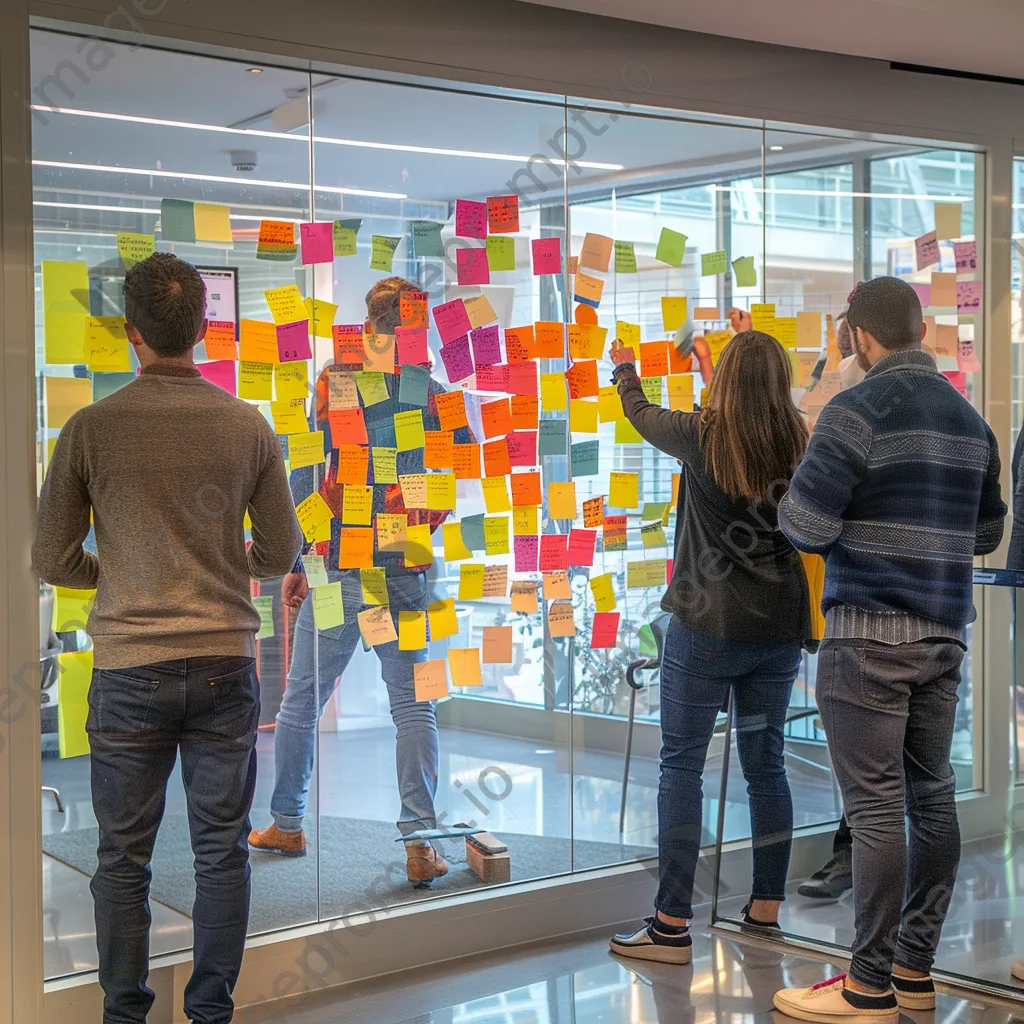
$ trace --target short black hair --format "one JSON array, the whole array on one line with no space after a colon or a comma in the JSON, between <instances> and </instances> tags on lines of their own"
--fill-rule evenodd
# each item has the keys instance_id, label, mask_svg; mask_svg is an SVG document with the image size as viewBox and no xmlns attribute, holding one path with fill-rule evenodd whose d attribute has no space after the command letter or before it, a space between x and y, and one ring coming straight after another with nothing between
<instances>
[{"instance_id":1,"label":"short black hair","mask_svg":"<svg viewBox=\"0 0 1024 1024\"><path fill-rule=\"evenodd\" d=\"M137 328L147 346L159 355L169 357L184 355L195 343L205 318L206 298L204 282L195 267L170 253L155 253L130 269L126 274L124 283L125 319Z\"/></svg>"},{"instance_id":2,"label":"short black hair","mask_svg":"<svg viewBox=\"0 0 1024 1024\"><path fill-rule=\"evenodd\" d=\"M879 277L859 284L851 296L846 318L851 331L859 328L871 334L884 349L894 351L919 347L922 339L922 307L917 293L906 281L893 277Z\"/></svg>"}]
</instances>

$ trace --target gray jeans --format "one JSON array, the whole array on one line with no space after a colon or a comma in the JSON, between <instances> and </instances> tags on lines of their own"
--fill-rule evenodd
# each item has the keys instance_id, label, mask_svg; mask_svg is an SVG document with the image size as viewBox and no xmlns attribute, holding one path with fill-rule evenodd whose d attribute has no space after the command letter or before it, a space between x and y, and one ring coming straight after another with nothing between
<instances>
[{"instance_id":1,"label":"gray jeans","mask_svg":"<svg viewBox=\"0 0 1024 1024\"><path fill-rule=\"evenodd\" d=\"M954 641L928 640L893 646L866 640L824 640L818 653L817 698L853 839L855 923L851 977L865 985L882 989L889 987L892 964L927 973L931 968L953 890L960 854L960 838L955 799L955 780L950 757L963 648ZM910 821L908 850L906 818Z\"/></svg>"}]
</instances>

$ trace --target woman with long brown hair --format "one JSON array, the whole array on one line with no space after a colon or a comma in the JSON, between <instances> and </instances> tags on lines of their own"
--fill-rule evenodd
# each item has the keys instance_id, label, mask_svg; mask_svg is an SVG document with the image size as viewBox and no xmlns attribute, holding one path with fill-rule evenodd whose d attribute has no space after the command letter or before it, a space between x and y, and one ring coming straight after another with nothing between
<instances>
[{"instance_id":1,"label":"woman with long brown hair","mask_svg":"<svg viewBox=\"0 0 1024 1024\"><path fill-rule=\"evenodd\" d=\"M775 929L788 871L793 813L783 754L783 727L803 644L811 635L808 588L800 557L778 529L776 508L807 445L808 429L792 402L789 356L774 337L749 329L749 315L735 313L740 330L723 349L713 375L705 407L692 413L664 409L648 402L632 362L632 352L615 341L611 356L625 416L647 442L681 462L673 574L661 606L671 614L661 671L661 774L658 799L660 880L655 913L635 934L614 936L610 948L623 956L672 963L689 963L694 877L702 836L702 774L717 715L732 689L736 710L737 747L748 787L753 843L753 888L743 917L748 925Z\"/></svg>"}]
</instances>

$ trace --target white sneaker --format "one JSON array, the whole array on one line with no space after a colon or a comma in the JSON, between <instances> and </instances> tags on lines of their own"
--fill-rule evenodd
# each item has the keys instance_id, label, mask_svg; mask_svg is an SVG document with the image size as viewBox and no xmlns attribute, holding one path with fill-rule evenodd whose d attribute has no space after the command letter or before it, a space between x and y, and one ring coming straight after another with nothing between
<instances>
[{"instance_id":1,"label":"white sneaker","mask_svg":"<svg viewBox=\"0 0 1024 1024\"><path fill-rule=\"evenodd\" d=\"M692 957L692 940L688 932L671 935L658 931L654 918L645 918L643 927L633 934L617 934L610 940L609 945L612 952L622 956L636 959L681 965L690 964Z\"/></svg>"},{"instance_id":2,"label":"white sneaker","mask_svg":"<svg viewBox=\"0 0 1024 1024\"><path fill-rule=\"evenodd\" d=\"M896 1024L899 1018L899 1005L892 991L875 996L846 989L846 975L840 975L808 988L783 989L776 993L773 1000L776 1009L791 1017L817 1024Z\"/></svg>"}]
</instances>

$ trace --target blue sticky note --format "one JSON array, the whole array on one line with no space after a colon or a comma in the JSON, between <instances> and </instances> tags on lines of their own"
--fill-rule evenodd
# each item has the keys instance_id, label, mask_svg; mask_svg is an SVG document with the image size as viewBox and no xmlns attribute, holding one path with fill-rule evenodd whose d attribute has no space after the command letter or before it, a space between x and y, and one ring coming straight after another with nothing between
<instances>
[{"instance_id":1,"label":"blue sticky note","mask_svg":"<svg viewBox=\"0 0 1024 1024\"><path fill-rule=\"evenodd\" d=\"M93 402L99 401L135 380L137 375L133 372L94 372L92 377L93 389Z\"/></svg>"},{"instance_id":2,"label":"blue sticky note","mask_svg":"<svg viewBox=\"0 0 1024 1024\"><path fill-rule=\"evenodd\" d=\"M573 477L589 476L598 474L599 452L599 441L595 439L571 445L571 472Z\"/></svg>"},{"instance_id":3,"label":"blue sticky note","mask_svg":"<svg viewBox=\"0 0 1024 1024\"><path fill-rule=\"evenodd\" d=\"M422 407L427 406L430 374L426 368L412 364L407 364L401 367L399 397L399 403Z\"/></svg>"},{"instance_id":4,"label":"blue sticky note","mask_svg":"<svg viewBox=\"0 0 1024 1024\"><path fill-rule=\"evenodd\" d=\"M553 455L565 455L567 451L567 431L568 421L564 419L543 419L539 421L538 456Z\"/></svg>"},{"instance_id":5,"label":"blue sticky note","mask_svg":"<svg viewBox=\"0 0 1024 1024\"><path fill-rule=\"evenodd\" d=\"M194 203L191 201L163 198L161 202L161 240L166 241L172 241L188 243L195 243L196 239L194 215Z\"/></svg>"},{"instance_id":6,"label":"blue sticky note","mask_svg":"<svg viewBox=\"0 0 1024 1024\"><path fill-rule=\"evenodd\" d=\"M462 537L467 548L472 551L486 551L484 528L484 514L472 515L474 516L463 517L460 521Z\"/></svg>"}]
</instances>

